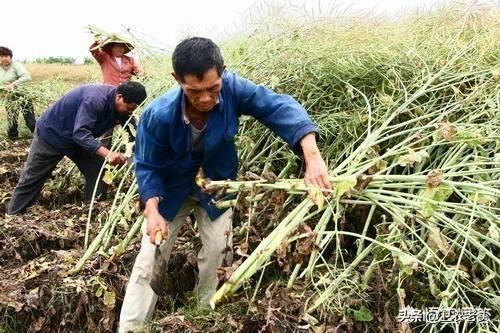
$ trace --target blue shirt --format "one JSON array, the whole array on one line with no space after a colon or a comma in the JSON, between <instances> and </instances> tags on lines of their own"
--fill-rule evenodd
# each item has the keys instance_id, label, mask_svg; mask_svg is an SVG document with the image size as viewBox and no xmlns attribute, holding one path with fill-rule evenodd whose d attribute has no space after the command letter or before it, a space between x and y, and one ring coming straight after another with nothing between
<instances>
[{"instance_id":1,"label":"blue shirt","mask_svg":"<svg viewBox=\"0 0 500 333\"><path fill-rule=\"evenodd\" d=\"M253 116L287 142L297 154L300 150L300 141L307 133L318 132L304 108L290 96L275 93L263 86L255 84L233 73L224 73L222 77L222 88L219 94L219 102L210 113L205 130L203 156L197 160L192 154L190 125L185 123L182 110L184 95L182 89L178 86L173 88L147 106L140 119L137 132L135 161L136 173L141 199L145 201L152 197L158 196L162 198L158 208L163 217L169 221L173 219L188 196L193 191L212 220L221 215L224 211L216 208L213 196L203 193L194 181L198 169L202 165L205 176L213 180L236 179L238 161L234 138L238 131L239 116L244 115Z\"/></svg>"},{"instance_id":2,"label":"blue shirt","mask_svg":"<svg viewBox=\"0 0 500 333\"><path fill-rule=\"evenodd\" d=\"M115 99L116 87L100 84L91 84L89 85L83 85L72 90L57 101L44 112L38 120L36 125L39 135L49 144L62 153L69 155L75 154L78 150L82 149L91 153L95 153L101 144L96 138L102 135L108 130L114 127L116 122Z\"/></svg>"}]
</instances>

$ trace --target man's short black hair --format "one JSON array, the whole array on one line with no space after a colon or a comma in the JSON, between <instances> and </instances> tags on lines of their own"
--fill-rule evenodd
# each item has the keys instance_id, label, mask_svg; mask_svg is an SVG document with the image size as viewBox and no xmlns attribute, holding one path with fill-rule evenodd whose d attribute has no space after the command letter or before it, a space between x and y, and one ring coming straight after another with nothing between
<instances>
[{"instance_id":1,"label":"man's short black hair","mask_svg":"<svg viewBox=\"0 0 500 333\"><path fill-rule=\"evenodd\" d=\"M13 55L12 50L6 47L0 46L0 56L10 56L12 59Z\"/></svg>"},{"instance_id":2,"label":"man's short black hair","mask_svg":"<svg viewBox=\"0 0 500 333\"><path fill-rule=\"evenodd\" d=\"M124 83L120 84L117 89L117 93L121 94L125 103L135 103L138 105L142 103L146 99L147 95L145 87L140 83L131 81Z\"/></svg>"},{"instance_id":3,"label":"man's short black hair","mask_svg":"<svg viewBox=\"0 0 500 333\"><path fill-rule=\"evenodd\" d=\"M219 76L221 76L224 68L224 61L219 48L213 41L207 38L199 37L189 37L177 45L172 56L172 63L174 71L183 83L185 75L190 74L196 75L198 79L202 80L205 73L212 68L215 67Z\"/></svg>"}]
</instances>

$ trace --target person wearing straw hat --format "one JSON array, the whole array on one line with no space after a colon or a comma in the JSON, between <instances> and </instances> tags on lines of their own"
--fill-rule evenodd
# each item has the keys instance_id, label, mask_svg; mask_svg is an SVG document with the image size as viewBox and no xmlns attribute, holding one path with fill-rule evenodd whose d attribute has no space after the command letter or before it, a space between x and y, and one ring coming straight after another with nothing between
<instances>
[{"instance_id":1,"label":"person wearing straw hat","mask_svg":"<svg viewBox=\"0 0 500 333\"><path fill-rule=\"evenodd\" d=\"M138 75L141 71L139 63L131 56L125 55L134 49L132 45L118 39L109 38L103 41L95 41L90 47L90 51L92 55L100 65L103 78L103 83L117 86L122 83L129 81L133 75Z\"/></svg>"},{"instance_id":2,"label":"person wearing straw hat","mask_svg":"<svg viewBox=\"0 0 500 333\"><path fill-rule=\"evenodd\" d=\"M125 82L130 81L133 75L137 75L142 71L139 64L133 57L125 55L128 53L134 48L131 44L123 41L116 37L111 36L103 40L96 40L90 47L90 51L93 56L100 65L103 78L103 83L115 86ZM110 148L112 143L113 128L102 134L101 142L106 148Z\"/></svg>"},{"instance_id":3,"label":"person wearing straw hat","mask_svg":"<svg viewBox=\"0 0 500 333\"><path fill-rule=\"evenodd\" d=\"M27 82L31 80L31 76L22 64L12 59L13 55L12 50L6 47L0 46L0 96L5 102L5 106L8 116L8 135L9 139L14 140L18 138L18 114L20 109L24 117L26 125L32 133L35 129L35 117L33 103L30 97L20 89Z\"/></svg>"},{"instance_id":4,"label":"person wearing straw hat","mask_svg":"<svg viewBox=\"0 0 500 333\"><path fill-rule=\"evenodd\" d=\"M191 37L178 44L172 55L173 75L178 85L147 105L141 116L137 130L135 153L135 171L141 200L145 203L145 220L142 226L142 243L129 280L120 314L119 333L139 329L152 317L158 296L151 286L156 259L162 257L166 266L178 234L187 217L193 212L203 245L197 257L199 271L195 293L201 304L209 304L219 282L217 271L223 264L230 265L232 258L232 209L219 209L216 204L217 194L205 193L196 182L196 176L201 168L207 178L214 180L235 179L237 175L238 159L234 138L238 131L240 115L251 115L286 141L294 152L305 157L305 184L331 190L327 167L316 144L317 129L304 108L290 96L276 93L265 87L254 83L234 73L226 72L223 58L218 46L208 38ZM160 233L165 243L156 245L157 237Z\"/></svg>"}]
</instances>

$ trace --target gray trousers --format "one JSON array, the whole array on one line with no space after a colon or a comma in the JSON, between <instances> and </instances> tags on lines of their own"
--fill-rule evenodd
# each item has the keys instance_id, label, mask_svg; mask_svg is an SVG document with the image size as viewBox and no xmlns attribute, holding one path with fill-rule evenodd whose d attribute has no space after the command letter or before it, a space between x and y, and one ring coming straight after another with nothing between
<instances>
[{"instance_id":1,"label":"gray trousers","mask_svg":"<svg viewBox=\"0 0 500 333\"><path fill-rule=\"evenodd\" d=\"M197 257L199 272L195 292L201 303L208 305L211 298L215 293L219 281L217 273L217 269L221 266L224 260L230 265L232 261L232 209L228 209L224 214L212 221L206 212L194 197L188 197L173 220L169 222L169 232L167 241L160 248L167 263L179 232L188 215L193 211L203 245ZM149 285L154 264L156 246L150 243L149 237L146 233L147 220L144 220L142 227L142 239L140 251L136 258L126 291L119 319L119 333L129 332L137 329L142 332L141 327L152 317L158 297Z\"/></svg>"},{"instance_id":2,"label":"gray trousers","mask_svg":"<svg viewBox=\"0 0 500 333\"><path fill-rule=\"evenodd\" d=\"M46 180L50 177L53 170L65 155L58 151L53 147L44 141L35 130L35 133L31 144L27 160L22 171L20 178L15 188L8 206L7 214L16 214L24 212L28 207L34 204L40 193ZM77 166L84 176L85 180L84 193L85 200L90 200L101 168L104 162L104 159L96 155L88 153L82 150L70 158ZM106 191L106 184L100 179L96 195L97 197Z\"/></svg>"}]
</instances>

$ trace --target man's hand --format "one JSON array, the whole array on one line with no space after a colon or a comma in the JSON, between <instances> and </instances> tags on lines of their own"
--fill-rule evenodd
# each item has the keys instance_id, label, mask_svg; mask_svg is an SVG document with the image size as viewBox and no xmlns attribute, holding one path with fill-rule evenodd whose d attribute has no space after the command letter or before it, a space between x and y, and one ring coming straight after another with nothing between
<instances>
[{"instance_id":1,"label":"man's hand","mask_svg":"<svg viewBox=\"0 0 500 333\"><path fill-rule=\"evenodd\" d=\"M309 133L301 139L300 143L301 145L306 164L306 169L305 176L304 180L306 185L310 185L317 186L322 189L331 190L331 185L329 180L328 171L325 161L323 159L317 146L315 137L314 133Z\"/></svg>"},{"instance_id":2,"label":"man's hand","mask_svg":"<svg viewBox=\"0 0 500 333\"><path fill-rule=\"evenodd\" d=\"M115 152L108 152L110 153L106 156L106 160L112 165L123 165L125 162L126 164L127 158L123 154Z\"/></svg>"},{"instance_id":3,"label":"man's hand","mask_svg":"<svg viewBox=\"0 0 500 333\"><path fill-rule=\"evenodd\" d=\"M110 150L103 146L101 146L96 152L97 155L102 157L106 159L111 165L122 165L127 162L127 157L120 153L115 152L111 152Z\"/></svg>"},{"instance_id":4,"label":"man's hand","mask_svg":"<svg viewBox=\"0 0 500 333\"><path fill-rule=\"evenodd\" d=\"M15 87L16 86L12 83L8 84L7 83L4 87L4 89L8 91L12 91Z\"/></svg>"},{"instance_id":5,"label":"man's hand","mask_svg":"<svg viewBox=\"0 0 500 333\"><path fill-rule=\"evenodd\" d=\"M151 243L155 245L155 235L159 229L162 234L164 240L166 240L168 236L168 223L158 211L158 203L159 201L157 197L152 197L146 202L145 217L147 221L147 226L146 231Z\"/></svg>"}]
</instances>

